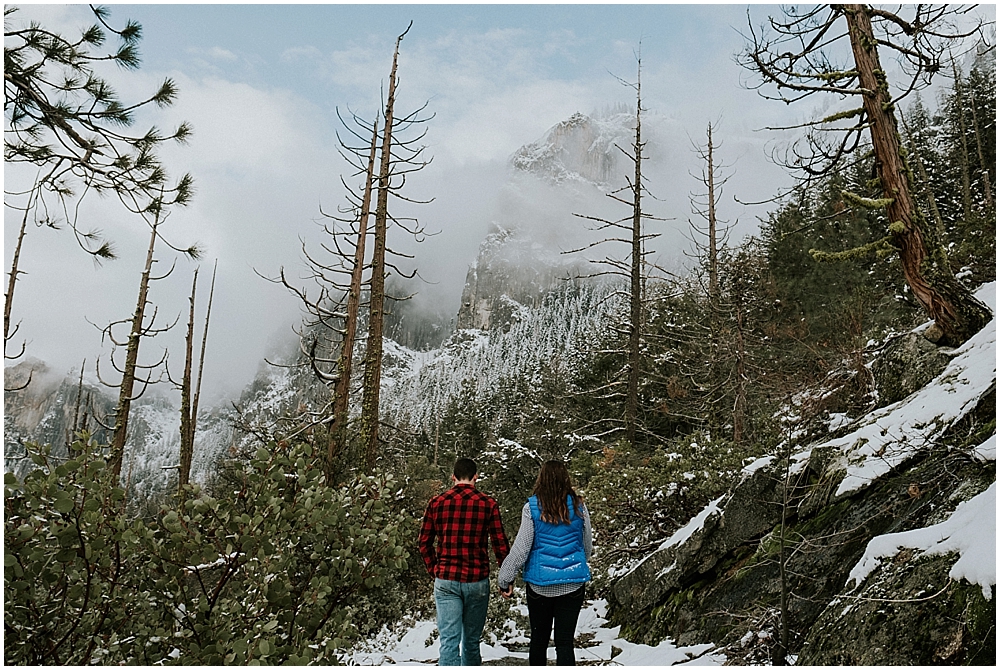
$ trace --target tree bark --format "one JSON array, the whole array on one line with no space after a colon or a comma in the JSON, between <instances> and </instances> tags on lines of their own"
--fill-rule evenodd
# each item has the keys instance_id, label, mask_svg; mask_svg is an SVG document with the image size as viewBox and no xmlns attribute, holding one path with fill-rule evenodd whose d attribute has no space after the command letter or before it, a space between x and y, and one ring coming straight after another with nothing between
<instances>
[{"instance_id":1,"label":"tree bark","mask_svg":"<svg viewBox=\"0 0 1000 670\"><path fill-rule=\"evenodd\" d=\"M636 83L637 101L634 155L634 165L632 236L630 287L630 318L628 360L629 373L627 384L626 411L626 440L631 444L635 445L638 408L638 388L641 347L641 334L642 306L641 302L642 260L642 236L641 221L642 217L641 200L642 185L641 178L642 143L641 138L641 63Z\"/></svg>"},{"instance_id":2,"label":"tree bark","mask_svg":"<svg viewBox=\"0 0 1000 670\"><path fill-rule=\"evenodd\" d=\"M383 344L385 260L387 224L388 215L387 206L390 181L393 118L399 45L405 33L397 38L390 78L385 113L375 221L370 296L369 324L366 350L361 425L362 443L365 450L365 467L368 472L373 471L378 451L379 401Z\"/></svg>"},{"instance_id":3,"label":"tree bark","mask_svg":"<svg viewBox=\"0 0 1000 670\"><path fill-rule=\"evenodd\" d=\"M199 358L199 367L197 380L195 384L191 412L191 421L190 425L191 437L191 444L194 445L194 437L197 425L200 397L200 391L203 374L208 333L211 312L214 296L214 291L217 269L217 259L213 268L213 275L210 287L210 291L208 303L206 311L205 323Z\"/></svg>"},{"instance_id":4,"label":"tree bark","mask_svg":"<svg viewBox=\"0 0 1000 670\"><path fill-rule=\"evenodd\" d=\"M131 404L140 343L142 337L144 312L146 306L151 270L154 260L154 251L159 221L158 217L151 227L151 235L144 268L141 278L136 309L131 324L131 329L127 344L126 359L116 412L116 418L112 439L109 466L115 484L119 483L121 472Z\"/></svg>"},{"instance_id":5,"label":"tree bark","mask_svg":"<svg viewBox=\"0 0 1000 670\"><path fill-rule=\"evenodd\" d=\"M377 118L373 123L372 136L361 210L359 218L359 227L348 297L343 337L339 362L339 377L335 385L333 418L327 452L326 470L328 482L332 480L332 471L334 460L346 437L351 377L353 369L353 351L355 343L361 293L367 232L373 187L378 133Z\"/></svg>"},{"instance_id":6,"label":"tree bark","mask_svg":"<svg viewBox=\"0 0 1000 670\"><path fill-rule=\"evenodd\" d=\"M860 87L864 89L863 104L870 131L878 176L885 197L891 199L887 212L893 244L899 251L904 276L916 299L943 332L942 344L957 346L981 329L991 318L989 310L957 282L948 264L945 251L940 240L927 240L928 233L911 196L909 171L902 158L892 103L884 71L880 64L868 8L863 5L844 5L842 10L847 21Z\"/></svg>"},{"instance_id":7,"label":"tree bark","mask_svg":"<svg viewBox=\"0 0 1000 670\"><path fill-rule=\"evenodd\" d=\"M21 272L19 269L19 260L24 238L26 234L26 226L30 209L30 202L29 205L25 210L22 220L12 261L11 269L9 275L7 291L5 295L4 322L4 357L8 358L6 351L6 346L8 342L13 335L10 331L10 320L15 287L18 276ZM18 358L20 354L10 357L11 359Z\"/></svg>"},{"instance_id":8,"label":"tree bark","mask_svg":"<svg viewBox=\"0 0 1000 670\"><path fill-rule=\"evenodd\" d=\"M192 368L196 289L198 270L195 269L189 301L189 319L185 341L185 360L181 388L180 427L180 451L178 485L178 494L189 483L191 464L193 454L192 407L192 383L191 378Z\"/></svg>"},{"instance_id":9,"label":"tree bark","mask_svg":"<svg viewBox=\"0 0 1000 670\"><path fill-rule=\"evenodd\" d=\"M714 150L712 133L714 128L709 123L707 132L708 138L707 152L708 202L708 214L709 294L711 305L714 313L718 306L719 289L718 270L718 253L716 203L714 189Z\"/></svg>"}]
</instances>

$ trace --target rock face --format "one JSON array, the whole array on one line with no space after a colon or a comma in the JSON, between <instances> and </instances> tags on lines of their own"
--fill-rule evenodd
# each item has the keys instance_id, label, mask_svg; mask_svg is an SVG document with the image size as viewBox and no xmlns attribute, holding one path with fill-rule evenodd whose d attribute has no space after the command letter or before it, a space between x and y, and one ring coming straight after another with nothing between
<instances>
[{"instance_id":1,"label":"rock face","mask_svg":"<svg viewBox=\"0 0 1000 670\"><path fill-rule=\"evenodd\" d=\"M51 446L51 454L57 458L67 456L67 442L73 437L74 422L78 430L88 430L100 444L110 442L111 432L101 426L113 424L116 400L100 388L86 383L81 387L74 375L57 379L43 362L27 361L4 371L9 388L25 382L33 369L32 382L24 390L4 393L4 450L5 470L23 476L36 466L25 457L25 443L30 442ZM134 490L147 494L159 492L170 486L170 475L176 480L176 466L179 456L179 411L168 399L149 394L133 402L125 451L122 479ZM200 411L191 476L193 481L206 482L220 453L232 445L234 437L229 414L224 408Z\"/></svg>"},{"instance_id":2,"label":"rock face","mask_svg":"<svg viewBox=\"0 0 1000 670\"><path fill-rule=\"evenodd\" d=\"M99 441L111 437L94 418L106 421L113 411L114 403L98 389L85 383L81 390L71 377L55 379L51 370L42 361L28 360L5 370L5 385L10 388L17 388L31 381L23 390L4 392L4 441L5 469L22 476L30 464L24 460L24 442L29 441L52 445L54 455L65 454L66 443L71 438L75 420L78 429L91 431Z\"/></svg>"},{"instance_id":3,"label":"rock face","mask_svg":"<svg viewBox=\"0 0 1000 670\"><path fill-rule=\"evenodd\" d=\"M456 321L456 329L507 329L523 307L535 307L566 278L591 274L595 271L584 259L562 254L571 247L580 245L566 240L578 238L586 224L570 215L581 203L580 198L595 197L602 200L609 183L624 174L617 145L627 148L634 118L628 111L616 110L597 119L578 113L553 127L538 141L522 146L510 159L511 175L499 217L481 245L475 264L469 269Z\"/></svg>"},{"instance_id":4,"label":"rock face","mask_svg":"<svg viewBox=\"0 0 1000 670\"><path fill-rule=\"evenodd\" d=\"M525 171L555 182L563 182L569 180L581 180L602 185L607 184L617 176L621 153L616 147L616 143L626 149L630 139L630 133L634 132L634 115L628 112L618 112L599 119L578 113L551 128L541 140L522 146L511 158L511 165L517 170Z\"/></svg>"},{"instance_id":5,"label":"rock face","mask_svg":"<svg viewBox=\"0 0 1000 670\"><path fill-rule=\"evenodd\" d=\"M848 579L874 537L938 525L962 503L987 490L995 480L995 454L995 334L978 334L979 343L945 357L918 334L898 340L876 368L886 375L892 366L929 364L931 370L908 370L900 389L927 384L897 404L880 410L807 446L784 452L788 457L760 459L730 492L612 585L610 618L632 641L654 644L669 636L679 645L714 642L732 664L772 663L780 633L781 578L778 558L786 557L788 651L803 665L853 665L990 663L995 657L996 586L986 599L982 585L948 577L958 555L937 555L904 548L882 561L859 585ZM782 549L782 499L787 499Z\"/></svg>"},{"instance_id":6,"label":"rock face","mask_svg":"<svg viewBox=\"0 0 1000 670\"><path fill-rule=\"evenodd\" d=\"M879 398L880 405L887 405L901 400L926 384L943 371L950 357L920 333L910 332L890 342L872 365L872 372Z\"/></svg>"},{"instance_id":7,"label":"rock face","mask_svg":"<svg viewBox=\"0 0 1000 670\"><path fill-rule=\"evenodd\" d=\"M771 530L781 514L776 512L780 500L779 479L773 465L758 471L722 501L722 510L710 510L691 530L690 538L682 544L663 547L649 556L629 574L613 586L614 601L628 604L629 610L640 611L651 609L672 592L680 590L712 573L720 556L724 556Z\"/></svg>"},{"instance_id":8,"label":"rock face","mask_svg":"<svg viewBox=\"0 0 1000 670\"><path fill-rule=\"evenodd\" d=\"M471 329L490 330L496 328L507 330L524 307L537 307L547 295L557 288L563 280L582 273L579 268L579 261L571 260L547 249L522 231L495 228L481 245L475 265L469 268L456 321L457 329Z\"/></svg>"},{"instance_id":9,"label":"rock face","mask_svg":"<svg viewBox=\"0 0 1000 670\"><path fill-rule=\"evenodd\" d=\"M951 665L993 665L995 661L995 643L991 645L988 640L995 639L995 587L992 600L986 601L979 587L966 582L952 583L948 577L949 568L954 562L955 556L915 556L912 551L904 550L852 599L833 599L811 628L799 655L798 663L802 665L844 665L865 666L946 664Z\"/></svg>"}]
</instances>

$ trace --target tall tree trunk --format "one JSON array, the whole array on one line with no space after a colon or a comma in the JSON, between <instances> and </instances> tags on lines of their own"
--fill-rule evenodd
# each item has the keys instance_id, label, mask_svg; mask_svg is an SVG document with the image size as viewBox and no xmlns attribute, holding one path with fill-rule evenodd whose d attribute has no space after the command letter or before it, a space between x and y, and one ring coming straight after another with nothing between
<instances>
[{"instance_id":1,"label":"tall tree trunk","mask_svg":"<svg viewBox=\"0 0 1000 670\"><path fill-rule=\"evenodd\" d=\"M960 164L961 168L962 188L963 218L966 222L972 218L972 209L970 163L967 136L967 129L965 115L965 108L961 76L953 59L952 66L955 83L954 83L960 135L961 157Z\"/></svg>"},{"instance_id":2,"label":"tall tree trunk","mask_svg":"<svg viewBox=\"0 0 1000 670\"><path fill-rule=\"evenodd\" d=\"M406 32L397 37L390 77L385 113L374 230L374 242L370 291L370 303L368 337L366 349L361 424L362 443L365 450L365 467L368 472L373 471L378 451L379 401L383 343L385 260L387 221L388 217L387 206L390 181L393 117L399 45Z\"/></svg>"},{"instance_id":3,"label":"tall tree trunk","mask_svg":"<svg viewBox=\"0 0 1000 670\"><path fill-rule=\"evenodd\" d=\"M638 388L641 346L641 327L642 313L641 292L642 270L642 235L641 222L642 218L641 199L642 188L641 175L641 165L643 145L641 139L641 62L636 82L637 102L634 153L634 181L632 185L633 197L632 236L630 286L630 315L628 365L629 370L626 403L626 440L631 444L635 444L638 409Z\"/></svg>"},{"instance_id":4,"label":"tall tree trunk","mask_svg":"<svg viewBox=\"0 0 1000 670\"><path fill-rule=\"evenodd\" d=\"M985 160L980 128L976 112L976 106L974 89L970 88L970 106L972 114L974 135L976 140L977 150L983 183L985 196L987 205L991 210L995 210L995 203L992 191L989 167Z\"/></svg>"},{"instance_id":5,"label":"tall tree trunk","mask_svg":"<svg viewBox=\"0 0 1000 670\"><path fill-rule=\"evenodd\" d=\"M355 344L362 283L368 222L370 214L372 192L373 188L378 134L377 118L373 123L372 135L361 210L359 218L359 227L348 297L343 337L339 362L339 376L334 389L333 423L331 427L327 453L326 471L328 482L332 481L334 460L346 437L351 377L353 368L353 352Z\"/></svg>"},{"instance_id":6,"label":"tall tree trunk","mask_svg":"<svg viewBox=\"0 0 1000 670\"><path fill-rule=\"evenodd\" d=\"M186 356L181 391L181 408L180 455L178 489L189 483L194 449L200 393L210 317L217 267L216 260L212 279L199 358L199 363L197 380L192 384L193 349L196 289L198 270L195 270L190 299L190 308L188 328L186 339Z\"/></svg>"},{"instance_id":7,"label":"tall tree trunk","mask_svg":"<svg viewBox=\"0 0 1000 670\"><path fill-rule=\"evenodd\" d=\"M716 200L714 190L714 161L713 128L709 123L707 132L708 140L707 150L708 204L708 250L709 272L709 295L713 314L718 308L719 289L718 270L718 252L717 229Z\"/></svg>"},{"instance_id":8,"label":"tall tree trunk","mask_svg":"<svg viewBox=\"0 0 1000 670\"><path fill-rule=\"evenodd\" d=\"M115 484L119 483L123 459L125 442L127 437L129 417L135 382L138 354L143 331L143 322L151 271L154 260L154 252L159 222L159 215L151 226L151 235L144 268L141 278L136 309L131 324L131 328L127 343L126 359L121 384L112 439L109 466Z\"/></svg>"},{"instance_id":9,"label":"tall tree trunk","mask_svg":"<svg viewBox=\"0 0 1000 670\"><path fill-rule=\"evenodd\" d=\"M26 231L26 226L31 206L30 201L25 210L21 223L12 261L11 268L9 275L7 291L5 295L4 322L4 358L16 359L23 353L23 349L18 355L7 356L6 347L8 342L13 336L10 320L15 287L18 275L22 273L19 269L19 259Z\"/></svg>"},{"instance_id":10,"label":"tall tree trunk","mask_svg":"<svg viewBox=\"0 0 1000 670\"><path fill-rule=\"evenodd\" d=\"M930 241L921 216L912 199L907 168L900 153L900 143L886 77L880 63L869 14L866 5L843 5L860 85L864 89L863 106L868 120L878 175L884 195L891 200L886 209L894 245L899 251L904 276L917 301L935 321L943 334L941 343L956 346L967 340L990 320L990 310L957 282L949 266L944 248L930 230Z\"/></svg>"},{"instance_id":11,"label":"tall tree trunk","mask_svg":"<svg viewBox=\"0 0 1000 670\"><path fill-rule=\"evenodd\" d=\"M214 296L214 288L216 279L217 267L217 258L213 268L213 273L206 313L202 340L199 357L199 366L197 379L194 388L193 398L191 407L190 428L190 441L193 451L194 439L196 433L200 398L200 391L203 374L208 333L211 312Z\"/></svg>"},{"instance_id":12,"label":"tall tree trunk","mask_svg":"<svg viewBox=\"0 0 1000 670\"><path fill-rule=\"evenodd\" d=\"M193 440L194 434L191 429L192 417L192 369L196 290L198 270L195 268L189 302L189 318L185 340L185 360L181 388L180 425L180 451L178 485L178 494L189 483L191 464L193 453Z\"/></svg>"}]
</instances>

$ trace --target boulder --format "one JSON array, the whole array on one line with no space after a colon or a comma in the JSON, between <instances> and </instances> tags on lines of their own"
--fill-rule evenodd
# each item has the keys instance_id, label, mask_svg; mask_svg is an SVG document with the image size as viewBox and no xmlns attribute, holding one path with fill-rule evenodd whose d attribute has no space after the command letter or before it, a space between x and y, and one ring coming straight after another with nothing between
<instances>
[{"instance_id":1,"label":"boulder","mask_svg":"<svg viewBox=\"0 0 1000 670\"><path fill-rule=\"evenodd\" d=\"M612 590L612 602L623 610L637 614L647 610L662 600L667 593L684 587L710 572L721 558L734 549L770 531L780 520L781 478L776 464L772 463L753 472L720 503L721 511L703 511L700 521L695 520L693 533L689 525L677 533L691 533L684 541L673 544L668 540L663 547L650 555L630 572L616 582Z\"/></svg>"},{"instance_id":2,"label":"boulder","mask_svg":"<svg viewBox=\"0 0 1000 670\"><path fill-rule=\"evenodd\" d=\"M915 556L913 550L904 549L867 579L862 590L833 599L810 629L797 661L801 665L841 665L866 666L945 664L950 665L993 665L996 657L995 614L996 587L991 600L987 601L978 585L949 580L948 572L956 559L955 555Z\"/></svg>"},{"instance_id":3,"label":"boulder","mask_svg":"<svg viewBox=\"0 0 1000 670\"><path fill-rule=\"evenodd\" d=\"M889 342L878 357L872 364L872 372L881 407L902 400L925 385L940 374L948 364L950 356L918 332L910 332Z\"/></svg>"}]
</instances>

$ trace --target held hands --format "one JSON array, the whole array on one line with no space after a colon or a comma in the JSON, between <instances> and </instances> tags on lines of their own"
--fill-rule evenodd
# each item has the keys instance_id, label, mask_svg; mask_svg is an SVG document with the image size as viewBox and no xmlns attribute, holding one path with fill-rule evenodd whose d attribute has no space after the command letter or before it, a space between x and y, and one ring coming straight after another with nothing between
<instances>
[{"instance_id":1,"label":"held hands","mask_svg":"<svg viewBox=\"0 0 1000 670\"><path fill-rule=\"evenodd\" d=\"M506 599L511 599L513 592L513 584L511 584L505 589L499 589L500 595Z\"/></svg>"}]
</instances>

